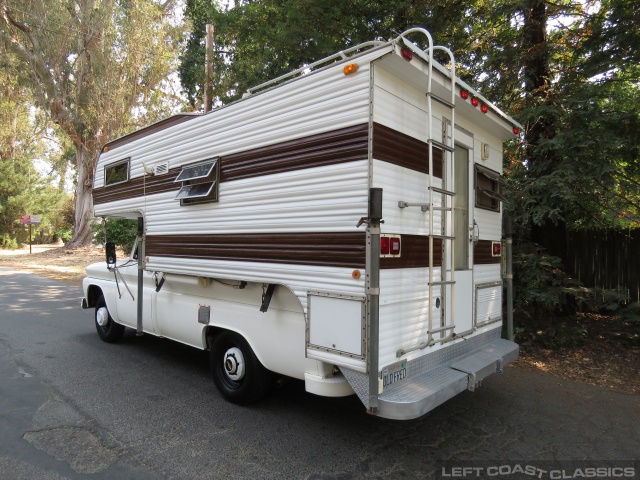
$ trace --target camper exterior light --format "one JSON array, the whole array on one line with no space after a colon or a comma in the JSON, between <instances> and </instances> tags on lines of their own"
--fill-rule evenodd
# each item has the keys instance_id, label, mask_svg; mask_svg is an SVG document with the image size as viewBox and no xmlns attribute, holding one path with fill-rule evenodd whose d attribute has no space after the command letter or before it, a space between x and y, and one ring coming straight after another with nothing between
<instances>
[{"instance_id":1,"label":"camper exterior light","mask_svg":"<svg viewBox=\"0 0 640 480\"><path fill-rule=\"evenodd\" d=\"M349 75L356 72L358 68L357 64L353 63L349 63L351 64L347 64L343 69L343 71L345 75Z\"/></svg>"}]
</instances>

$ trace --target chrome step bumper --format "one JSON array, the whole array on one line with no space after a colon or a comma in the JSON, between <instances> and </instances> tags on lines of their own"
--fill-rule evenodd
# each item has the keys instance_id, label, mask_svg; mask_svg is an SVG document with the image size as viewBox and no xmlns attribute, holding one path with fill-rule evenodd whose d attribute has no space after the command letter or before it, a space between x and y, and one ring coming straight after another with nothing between
<instances>
[{"instance_id":1,"label":"chrome step bumper","mask_svg":"<svg viewBox=\"0 0 640 480\"><path fill-rule=\"evenodd\" d=\"M467 389L473 391L483 379L494 373L501 373L504 366L518 359L519 346L513 342L502 339L497 339L469 355L458 359L447 366L439 366L420 375L414 376L387 389L379 396L378 405L378 415L385 418L396 419L410 419L422 416L442 403Z\"/></svg>"},{"instance_id":2,"label":"chrome step bumper","mask_svg":"<svg viewBox=\"0 0 640 480\"><path fill-rule=\"evenodd\" d=\"M408 362L406 366L406 378L387 386L379 396L377 415L388 419L411 419L420 417L449 399L466 390L475 390L483 379L494 373L502 372L503 367L517 359L520 350L516 343L500 338L500 327L456 342ZM368 406L369 397L368 386L368 375L341 368L343 373L365 406Z\"/></svg>"}]
</instances>

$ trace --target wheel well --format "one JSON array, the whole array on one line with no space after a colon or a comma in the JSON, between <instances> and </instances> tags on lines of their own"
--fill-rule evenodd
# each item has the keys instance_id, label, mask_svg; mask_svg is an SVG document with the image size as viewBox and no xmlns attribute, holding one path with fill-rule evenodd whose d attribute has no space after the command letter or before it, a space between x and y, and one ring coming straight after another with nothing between
<instances>
[{"instance_id":1,"label":"wheel well","mask_svg":"<svg viewBox=\"0 0 640 480\"><path fill-rule=\"evenodd\" d=\"M213 326L207 326L203 332L203 344L206 350L210 350L213 343L213 339L218 335L223 332L228 330L219 327Z\"/></svg>"},{"instance_id":2,"label":"wheel well","mask_svg":"<svg viewBox=\"0 0 640 480\"><path fill-rule=\"evenodd\" d=\"M88 307L95 307L97 302L98 298L103 295L103 293L100 287L96 285L90 285L87 292L87 303Z\"/></svg>"}]
</instances>

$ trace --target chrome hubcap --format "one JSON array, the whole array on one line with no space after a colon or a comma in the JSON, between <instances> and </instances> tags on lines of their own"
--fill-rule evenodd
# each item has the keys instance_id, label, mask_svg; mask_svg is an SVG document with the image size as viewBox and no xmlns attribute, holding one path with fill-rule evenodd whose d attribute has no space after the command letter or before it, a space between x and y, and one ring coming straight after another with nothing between
<instances>
[{"instance_id":1,"label":"chrome hubcap","mask_svg":"<svg viewBox=\"0 0 640 480\"><path fill-rule=\"evenodd\" d=\"M245 374L245 363L243 355L239 348L234 347L227 350L224 356L224 364L225 372L228 378L235 382L238 382L242 380Z\"/></svg>"},{"instance_id":2,"label":"chrome hubcap","mask_svg":"<svg viewBox=\"0 0 640 480\"><path fill-rule=\"evenodd\" d=\"M108 311L106 307L102 307L97 310L96 315L96 321L100 327L106 327L109 321L109 315Z\"/></svg>"}]
</instances>

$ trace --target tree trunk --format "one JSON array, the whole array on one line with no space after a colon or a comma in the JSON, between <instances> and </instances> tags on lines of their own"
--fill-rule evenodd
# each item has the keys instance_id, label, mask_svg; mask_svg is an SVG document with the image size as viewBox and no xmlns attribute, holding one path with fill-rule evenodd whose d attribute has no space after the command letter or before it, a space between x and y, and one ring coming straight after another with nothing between
<instances>
[{"instance_id":1,"label":"tree trunk","mask_svg":"<svg viewBox=\"0 0 640 480\"><path fill-rule=\"evenodd\" d=\"M85 246L89 245L92 239L92 234L91 225L93 218L93 200L92 196L94 164L95 160L92 155L83 144L76 147L76 161L78 169L78 173L75 197L75 220L73 237L67 246L72 248Z\"/></svg>"}]
</instances>

